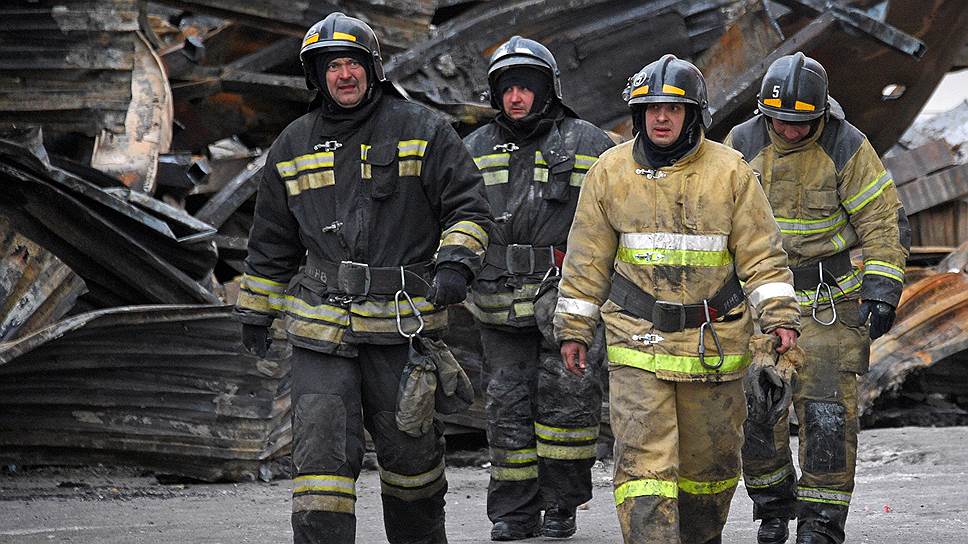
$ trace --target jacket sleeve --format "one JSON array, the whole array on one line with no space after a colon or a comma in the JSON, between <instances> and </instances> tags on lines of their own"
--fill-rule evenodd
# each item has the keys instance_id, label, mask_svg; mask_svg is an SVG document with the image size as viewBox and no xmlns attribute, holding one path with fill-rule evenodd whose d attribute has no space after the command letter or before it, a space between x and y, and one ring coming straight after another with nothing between
<instances>
[{"instance_id":1,"label":"jacket sleeve","mask_svg":"<svg viewBox=\"0 0 968 544\"><path fill-rule=\"evenodd\" d=\"M578 341L591 346L599 316L599 308L605 302L611 287L611 276L618 244L618 236L608 219L604 207L607 177L604 167L597 161L590 169L585 178L578 202L576 212L568 238L568 251L564 259L562 275L554 320L556 338L559 343L569 340Z\"/></svg>"},{"instance_id":2,"label":"jacket sleeve","mask_svg":"<svg viewBox=\"0 0 968 544\"><path fill-rule=\"evenodd\" d=\"M858 150L846 164L841 174L838 190L842 204L849 215L850 222L860 239L864 263L864 276L861 292L862 300L876 300L897 306L903 286L905 266L910 246L910 230L892 178L881 162L869 141L865 138Z\"/></svg>"},{"instance_id":3,"label":"jacket sleeve","mask_svg":"<svg viewBox=\"0 0 968 544\"><path fill-rule=\"evenodd\" d=\"M240 286L240 292L236 307L236 313L242 323L268 326L284 309L285 291L289 281L296 272L306 251L300 241L298 223L288 207L285 185L277 170L278 157L273 147L259 175L261 179L257 197L253 222L248 241L248 253Z\"/></svg>"},{"instance_id":4,"label":"jacket sleeve","mask_svg":"<svg viewBox=\"0 0 968 544\"><path fill-rule=\"evenodd\" d=\"M737 275L744 284L744 289L758 316L761 329L765 332L781 327L800 330L800 314L793 286L793 275L788 267L787 256L782 247L782 239L766 195L747 164L743 161L736 171L732 228L728 241L728 248L734 256Z\"/></svg>"},{"instance_id":5,"label":"jacket sleeve","mask_svg":"<svg viewBox=\"0 0 968 544\"><path fill-rule=\"evenodd\" d=\"M437 258L437 266L446 263L458 263L464 266L475 276L481 268L490 230L490 210L483 190L484 184L480 173L465 145L455 131L442 121L428 147L426 164L427 168L423 173L423 178L441 222L442 232Z\"/></svg>"}]
</instances>

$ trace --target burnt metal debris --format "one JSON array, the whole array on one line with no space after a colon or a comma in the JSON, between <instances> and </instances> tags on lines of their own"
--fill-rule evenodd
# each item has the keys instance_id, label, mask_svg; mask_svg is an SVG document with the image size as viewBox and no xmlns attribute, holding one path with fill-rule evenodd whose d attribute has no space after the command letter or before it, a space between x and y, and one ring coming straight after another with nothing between
<instances>
[{"instance_id":1,"label":"burnt metal debris","mask_svg":"<svg viewBox=\"0 0 968 544\"><path fill-rule=\"evenodd\" d=\"M910 278L926 278L908 289L896 331L874 346L875 356L862 398L869 424L896 424L903 402L965 407L964 396L945 384L965 347L954 318L962 310L956 292L965 276L963 250L950 252L968 237L964 108L907 130L944 73L968 65L968 44L951 40L968 34L968 12L959 0L648 0L515 0L504 2L453 0L256 0L238 3L226 0L12 0L0 7L0 241L0 460L19 464L110 462L137 464L159 472L207 480L229 480L283 474L290 443L286 343L280 338L267 360L243 354L231 312L246 251L260 169L275 135L305 111L310 98L297 57L303 32L334 9L368 20L380 36L389 75L405 93L447 116L462 133L491 118L485 75L489 53L514 33L544 41L558 58L567 103L588 120L627 137L631 130L621 92L628 75L667 52L695 61L708 77L714 121L709 133L715 139L751 114L760 79L772 59L801 49L827 66L832 91L852 122L868 134L893 174L916 231ZM477 384L482 355L472 318L460 307L452 309L450 343ZM470 411L447 418L452 432L479 432L484 427L480 397ZM931 330L948 335L926 347ZM948 253L945 271L931 268Z\"/></svg>"}]
</instances>

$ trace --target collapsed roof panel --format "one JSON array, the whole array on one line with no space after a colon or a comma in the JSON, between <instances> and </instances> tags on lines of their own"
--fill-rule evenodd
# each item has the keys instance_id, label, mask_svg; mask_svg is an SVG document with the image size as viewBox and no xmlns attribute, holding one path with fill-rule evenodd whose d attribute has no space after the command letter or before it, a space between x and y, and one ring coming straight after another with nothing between
<instances>
[{"instance_id":1,"label":"collapsed roof panel","mask_svg":"<svg viewBox=\"0 0 968 544\"><path fill-rule=\"evenodd\" d=\"M0 208L18 231L53 253L85 280L89 290L88 297L96 307L115 306L140 303L218 303L218 298L198 281L209 275L218 257L211 241L192 241L180 243L165 220L143 210L74 175L53 167L16 143L0 140L0 177L5 183L5 198L0 201Z\"/></svg>"},{"instance_id":2,"label":"collapsed roof panel","mask_svg":"<svg viewBox=\"0 0 968 544\"><path fill-rule=\"evenodd\" d=\"M0 343L0 460L21 464L110 462L141 465L162 473L186 476L210 481L259 476L270 459L287 453L291 440L289 426L288 365L283 353L274 353L275 360L263 360L240 352L238 325L229 306L147 306L114 308L75 316L13 342Z\"/></svg>"}]
</instances>

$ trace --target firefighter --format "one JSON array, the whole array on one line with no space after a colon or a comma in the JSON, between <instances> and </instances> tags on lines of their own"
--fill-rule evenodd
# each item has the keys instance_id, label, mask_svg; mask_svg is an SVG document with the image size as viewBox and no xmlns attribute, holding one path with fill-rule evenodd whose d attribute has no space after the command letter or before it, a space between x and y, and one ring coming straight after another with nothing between
<instances>
[{"instance_id":1,"label":"firefighter","mask_svg":"<svg viewBox=\"0 0 968 544\"><path fill-rule=\"evenodd\" d=\"M364 455L364 426L373 438L379 462L384 520L390 543L444 543L444 441L439 421L417 436L401 431L396 421L398 391L408 358L408 336L439 334L446 324L446 306L464 300L468 284L481 265L490 215L481 188L481 176L456 132L438 115L397 95L385 76L376 35L363 21L334 12L308 30L299 55L309 88L317 91L311 110L288 126L273 143L263 169L237 311L242 322L243 345L257 355L266 355L270 322L284 316L287 336L293 348L291 385L294 481L292 523L295 543L352 543L355 539L355 485Z\"/></svg>"},{"instance_id":2,"label":"firefighter","mask_svg":"<svg viewBox=\"0 0 968 544\"><path fill-rule=\"evenodd\" d=\"M493 526L490 539L500 541L523 539L539 535L566 539L576 532L576 507L592 498L591 468L595 461L602 396L600 376L592 372L582 378L565 372L556 345L545 342L536 324L533 300L543 279L557 276L582 182L588 169L613 142L602 130L581 119L563 103L558 67L550 50L534 40L514 36L491 55L488 75L491 103L499 112L496 118L467 137L465 142L482 173L485 190L495 221L482 272L472 286L468 305L479 324L485 357L483 373L491 470L486 509Z\"/></svg>"},{"instance_id":3,"label":"firefighter","mask_svg":"<svg viewBox=\"0 0 968 544\"><path fill-rule=\"evenodd\" d=\"M762 330L778 337L778 353L795 346L799 319L789 268L767 199L749 167L735 151L703 138L710 121L705 82L696 66L667 54L630 77L625 93L637 137L604 153L587 174L568 242L554 327L569 371L587 373L586 352L599 316L605 324L609 370L610 414L615 441L614 497L625 543L719 543L739 474L746 404L741 379L750 362L749 341L753 331L753 308Z\"/></svg>"},{"instance_id":4,"label":"firefighter","mask_svg":"<svg viewBox=\"0 0 968 544\"><path fill-rule=\"evenodd\" d=\"M761 519L758 543L783 543L788 539L788 520L797 517L797 544L843 543L844 526L853 489L858 427L857 402L857 376L868 370L870 341L890 330L901 293L910 234L892 179L864 134L846 121L841 109L828 95L827 75L820 63L800 53L776 59L765 75L757 101L759 114L730 131L725 143L740 151L756 172L772 206L794 274L794 284L804 322L801 339L807 358L794 390L793 401L799 423L800 479L796 478L789 446L789 421L784 416L772 427L747 422L743 455L745 484L754 504L754 519ZM863 267L852 265L850 251L856 249L863 254Z\"/></svg>"}]
</instances>

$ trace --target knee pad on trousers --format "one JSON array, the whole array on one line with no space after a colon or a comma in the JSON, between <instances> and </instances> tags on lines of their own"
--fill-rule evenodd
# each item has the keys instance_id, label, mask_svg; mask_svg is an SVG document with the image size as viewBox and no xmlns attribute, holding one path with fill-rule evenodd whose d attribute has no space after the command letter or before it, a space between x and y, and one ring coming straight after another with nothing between
<instances>
[{"instance_id":1,"label":"knee pad on trousers","mask_svg":"<svg viewBox=\"0 0 968 544\"><path fill-rule=\"evenodd\" d=\"M292 459L295 474L316 473L335 473L346 461L347 430L346 425L346 410L342 400L338 395L320 394L304 394L299 397L293 409L293 433L294 439Z\"/></svg>"},{"instance_id":2,"label":"knee pad on trousers","mask_svg":"<svg viewBox=\"0 0 968 544\"><path fill-rule=\"evenodd\" d=\"M496 372L488 384L486 397L485 410L488 423L488 441L492 446L510 449L522 448L530 444L533 438L533 422L530 385L515 369L503 368Z\"/></svg>"},{"instance_id":3,"label":"knee pad on trousers","mask_svg":"<svg viewBox=\"0 0 968 544\"><path fill-rule=\"evenodd\" d=\"M842 472L847 469L846 434L846 410L844 406L838 403L821 401L807 401L804 408L805 416L803 424L805 428L806 448L806 458L802 466L805 471L813 473L831 473Z\"/></svg>"},{"instance_id":4,"label":"knee pad on trousers","mask_svg":"<svg viewBox=\"0 0 968 544\"><path fill-rule=\"evenodd\" d=\"M536 398L540 419L547 424L565 427L585 427L597 425L600 419L602 393L601 384L595 369L589 368L584 376L578 377L567 371L559 355L550 353L542 353L539 359L540 363Z\"/></svg>"}]
</instances>

